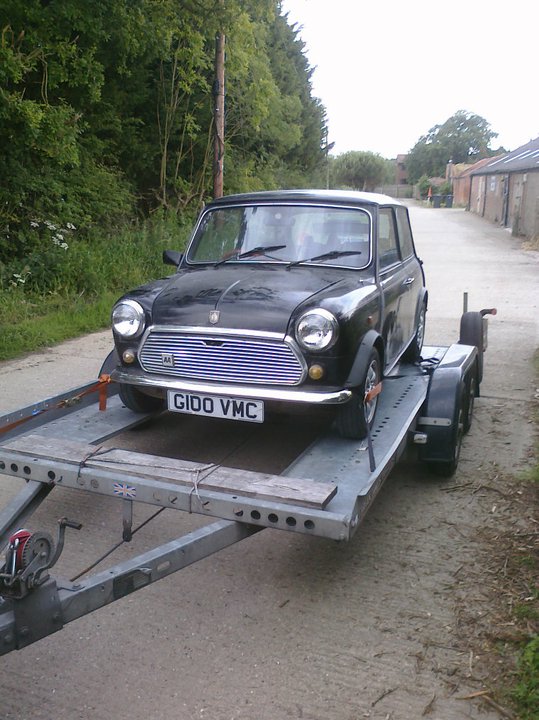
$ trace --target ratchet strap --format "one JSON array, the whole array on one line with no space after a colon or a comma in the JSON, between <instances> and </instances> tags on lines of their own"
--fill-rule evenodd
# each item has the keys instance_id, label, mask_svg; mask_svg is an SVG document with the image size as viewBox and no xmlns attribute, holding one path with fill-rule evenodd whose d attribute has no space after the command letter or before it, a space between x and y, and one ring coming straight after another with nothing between
<instances>
[{"instance_id":1,"label":"ratchet strap","mask_svg":"<svg viewBox=\"0 0 539 720\"><path fill-rule=\"evenodd\" d=\"M0 428L0 435L7 432L44 413L50 410L57 410L70 407L79 403L83 397L95 392L99 393L99 410L102 411L106 410L107 394L107 386L112 381L110 375L104 374L99 377L97 382L76 395L62 400L55 404L44 408L39 409Z\"/></svg>"}]
</instances>

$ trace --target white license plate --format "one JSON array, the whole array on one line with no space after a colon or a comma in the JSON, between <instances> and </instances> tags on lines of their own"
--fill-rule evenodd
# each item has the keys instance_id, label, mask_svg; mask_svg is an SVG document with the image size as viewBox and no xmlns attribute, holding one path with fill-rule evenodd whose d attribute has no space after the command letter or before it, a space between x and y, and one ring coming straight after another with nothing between
<instances>
[{"instance_id":1,"label":"white license plate","mask_svg":"<svg viewBox=\"0 0 539 720\"><path fill-rule=\"evenodd\" d=\"M264 402L249 399L225 397L210 395L203 395L194 393L168 390L168 407L170 411L224 419L261 423L264 421Z\"/></svg>"}]
</instances>

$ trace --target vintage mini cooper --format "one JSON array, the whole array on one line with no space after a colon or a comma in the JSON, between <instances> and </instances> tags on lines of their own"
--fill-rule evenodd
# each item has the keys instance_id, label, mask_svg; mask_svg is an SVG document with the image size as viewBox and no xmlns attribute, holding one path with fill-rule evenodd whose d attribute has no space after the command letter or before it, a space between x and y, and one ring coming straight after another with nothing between
<instances>
[{"instance_id":1,"label":"vintage mini cooper","mask_svg":"<svg viewBox=\"0 0 539 720\"><path fill-rule=\"evenodd\" d=\"M387 196L356 192L293 190L254 193L224 197L209 203L201 213L185 252L165 250L163 262L176 266L176 273L127 293L112 309L112 327L119 362L112 375L124 404L137 413L167 408L171 411L257 423L263 422L268 409L286 403L334 406L335 428L342 437L359 439L365 437L374 418L384 375L391 373L399 362L417 362L423 343L427 299L422 264L416 256L407 207Z\"/></svg>"}]
</instances>

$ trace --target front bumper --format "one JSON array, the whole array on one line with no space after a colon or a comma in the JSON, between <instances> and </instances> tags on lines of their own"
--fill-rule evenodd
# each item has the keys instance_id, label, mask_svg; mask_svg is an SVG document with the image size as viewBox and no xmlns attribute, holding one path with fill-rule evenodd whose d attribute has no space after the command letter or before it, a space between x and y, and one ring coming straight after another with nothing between
<instances>
[{"instance_id":1,"label":"front bumper","mask_svg":"<svg viewBox=\"0 0 539 720\"><path fill-rule=\"evenodd\" d=\"M121 367L117 367L111 374L111 379L116 382L135 385L143 389L157 389L172 390L222 396L227 397L256 399L270 401L303 403L321 405L339 405L348 402L352 395L350 389L340 389L333 391L316 391L268 387L222 384L206 382L202 383L161 376L157 377L136 369L127 370Z\"/></svg>"}]
</instances>

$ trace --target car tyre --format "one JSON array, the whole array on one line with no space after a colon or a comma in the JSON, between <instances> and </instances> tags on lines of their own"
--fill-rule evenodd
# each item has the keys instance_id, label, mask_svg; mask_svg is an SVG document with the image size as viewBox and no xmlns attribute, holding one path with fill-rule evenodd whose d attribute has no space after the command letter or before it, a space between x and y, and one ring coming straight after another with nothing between
<instances>
[{"instance_id":1,"label":"car tyre","mask_svg":"<svg viewBox=\"0 0 539 720\"><path fill-rule=\"evenodd\" d=\"M130 384L122 384L119 385L119 395L122 402L129 409L136 413L145 413L161 411L165 409L165 403L163 399L153 396L147 395L142 392L136 387Z\"/></svg>"},{"instance_id":2,"label":"car tyre","mask_svg":"<svg viewBox=\"0 0 539 720\"><path fill-rule=\"evenodd\" d=\"M381 382L381 364L378 352L374 347L370 354L363 381L354 391L351 399L339 409L335 423L338 434L343 438L356 439L364 439L373 423L377 407L379 396L375 396L369 403L365 404L365 395L376 387Z\"/></svg>"},{"instance_id":3,"label":"car tyre","mask_svg":"<svg viewBox=\"0 0 539 720\"><path fill-rule=\"evenodd\" d=\"M413 340L404 352L402 358L404 362L411 363L417 363L421 358L421 354L425 335L426 315L426 304L423 302L418 316L418 320L415 334Z\"/></svg>"}]
</instances>

